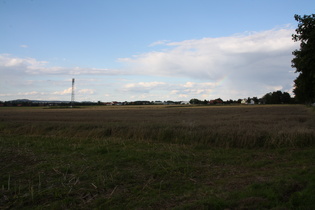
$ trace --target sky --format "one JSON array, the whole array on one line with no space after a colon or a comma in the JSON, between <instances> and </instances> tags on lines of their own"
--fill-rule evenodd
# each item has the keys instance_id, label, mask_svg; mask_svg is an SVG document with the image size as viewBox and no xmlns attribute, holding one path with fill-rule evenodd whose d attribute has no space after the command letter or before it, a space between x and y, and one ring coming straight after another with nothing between
<instances>
[{"instance_id":1,"label":"sky","mask_svg":"<svg viewBox=\"0 0 315 210\"><path fill-rule=\"evenodd\" d=\"M0 101L19 99L44 100L71 100L71 80L75 77L75 101L132 101L143 100L154 101L159 100L188 101L193 98L208 100L219 98L226 100L235 100L250 97L261 97L267 93L279 90L292 94L293 82L297 75L291 66L292 52L299 48L299 43L291 40L298 23L294 19L294 14L307 15L314 13L315 0L214 0L0 0Z\"/></svg>"}]
</instances>

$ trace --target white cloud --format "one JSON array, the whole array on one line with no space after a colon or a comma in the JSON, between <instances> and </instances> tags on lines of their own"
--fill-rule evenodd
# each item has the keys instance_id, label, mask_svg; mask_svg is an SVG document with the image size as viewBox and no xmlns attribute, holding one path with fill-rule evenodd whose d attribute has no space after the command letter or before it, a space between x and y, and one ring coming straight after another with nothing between
<instances>
[{"instance_id":1,"label":"white cloud","mask_svg":"<svg viewBox=\"0 0 315 210\"><path fill-rule=\"evenodd\" d=\"M189 98L189 95L185 94L179 94L178 98L181 99L185 99Z\"/></svg>"},{"instance_id":2,"label":"white cloud","mask_svg":"<svg viewBox=\"0 0 315 210\"><path fill-rule=\"evenodd\" d=\"M22 48L28 48L28 45L23 45L25 44L19 46Z\"/></svg>"},{"instance_id":3,"label":"white cloud","mask_svg":"<svg viewBox=\"0 0 315 210\"><path fill-rule=\"evenodd\" d=\"M120 61L125 62L134 73L144 75L183 78L190 78L200 80L209 81L215 84L220 83L224 80L224 85L222 84L219 89L213 91L227 95L230 89L241 95L248 94L258 95L270 91L269 87L281 85L285 91L291 88L295 76L292 72L291 65L292 54L291 53L294 49L298 48L298 44L292 41L291 34L294 33L294 29L285 28L259 32L240 34L228 37L214 38L205 38L198 40L188 40L180 42L175 42L167 43L171 48L161 51L154 51L134 56L130 58L119 59Z\"/></svg>"},{"instance_id":4,"label":"white cloud","mask_svg":"<svg viewBox=\"0 0 315 210\"><path fill-rule=\"evenodd\" d=\"M72 92L72 88L70 88L72 87L68 88L62 91L56 91L51 94L55 95L68 95Z\"/></svg>"},{"instance_id":5,"label":"white cloud","mask_svg":"<svg viewBox=\"0 0 315 210\"><path fill-rule=\"evenodd\" d=\"M213 83L209 82L203 82L198 83L192 82L187 82L184 84L180 84L176 86L173 86L172 94L178 98L181 98L190 96L194 98L210 99L217 96L213 96L212 93L215 88L220 86L220 84Z\"/></svg>"},{"instance_id":6,"label":"white cloud","mask_svg":"<svg viewBox=\"0 0 315 210\"><path fill-rule=\"evenodd\" d=\"M94 94L95 91L92 89L82 89L76 90L75 88L74 92L75 94L77 93L81 95L90 94ZM55 95L70 95L72 92L72 87L70 87L62 91L56 91L51 94Z\"/></svg>"},{"instance_id":7,"label":"white cloud","mask_svg":"<svg viewBox=\"0 0 315 210\"><path fill-rule=\"evenodd\" d=\"M81 94L85 95L85 94L89 95L94 94L95 91L92 89L82 89L77 91L79 92L77 93Z\"/></svg>"},{"instance_id":8,"label":"white cloud","mask_svg":"<svg viewBox=\"0 0 315 210\"><path fill-rule=\"evenodd\" d=\"M147 87L145 88L151 87L155 87L160 85L164 85L166 83L162 82L140 82L138 83L130 83L125 85L126 88L139 87Z\"/></svg>"},{"instance_id":9,"label":"white cloud","mask_svg":"<svg viewBox=\"0 0 315 210\"><path fill-rule=\"evenodd\" d=\"M171 41L168 40L161 40L154 42L149 45L149 47L151 47L159 45L164 45L169 42Z\"/></svg>"},{"instance_id":10,"label":"white cloud","mask_svg":"<svg viewBox=\"0 0 315 210\"><path fill-rule=\"evenodd\" d=\"M122 88L124 92L128 92L130 95L139 94L134 96L134 98L140 97L145 99L145 97L149 100L156 100L157 98L161 100L181 100L182 98L193 97L197 97L195 98L201 97L204 99L209 99L217 96L212 96L213 88L217 87L219 84L208 82L199 82L201 83L194 82L190 82L175 84L171 84L164 82L160 82L154 81L156 82L150 82L128 83Z\"/></svg>"},{"instance_id":11,"label":"white cloud","mask_svg":"<svg viewBox=\"0 0 315 210\"><path fill-rule=\"evenodd\" d=\"M153 81L155 82L147 82L129 83L125 84L123 88L123 91L130 92L149 92L155 89L165 89L165 86L169 86L164 82L159 82Z\"/></svg>"},{"instance_id":12,"label":"white cloud","mask_svg":"<svg viewBox=\"0 0 315 210\"><path fill-rule=\"evenodd\" d=\"M88 68L74 67L70 68L55 66L49 66L47 61L39 61L33 58L22 58L14 57L9 54L0 54L0 73L10 74L14 71L20 73L32 75L119 75L123 73L118 70L113 69L99 68Z\"/></svg>"},{"instance_id":13,"label":"white cloud","mask_svg":"<svg viewBox=\"0 0 315 210\"><path fill-rule=\"evenodd\" d=\"M186 82L186 84L181 85L184 87L194 87L192 86L196 83L190 82Z\"/></svg>"},{"instance_id":14,"label":"white cloud","mask_svg":"<svg viewBox=\"0 0 315 210\"><path fill-rule=\"evenodd\" d=\"M36 67L38 68L42 66L48 62L44 61L37 61L36 59L32 58L23 58L13 57L9 54L0 54L0 68L7 67L23 67L21 66L36 68Z\"/></svg>"}]
</instances>

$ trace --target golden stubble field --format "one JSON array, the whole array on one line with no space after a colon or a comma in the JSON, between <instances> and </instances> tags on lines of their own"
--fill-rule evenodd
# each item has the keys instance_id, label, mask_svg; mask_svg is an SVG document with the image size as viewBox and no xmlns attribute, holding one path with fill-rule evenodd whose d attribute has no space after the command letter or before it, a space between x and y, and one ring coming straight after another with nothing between
<instances>
[{"instance_id":1,"label":"golden stubble field","mask_svg":"<svg viewBox=\"0 0 315 210\"><path fill-rule=\"evenodd\" d=\"M312 144L312 140L315 135L315 127L314 112L310 108L300 105L258 105L254 106L108 106L65 109L25 108L6 108L0 109L0 120L3 124L1 133L10 133L32 135L37 135L92 138L115 137L130 139L177 142L177 143L200 144L208 144L220 146L252 147L259 146L279 146L286 145L291 146Z\"/></svg>"}]
</instances>

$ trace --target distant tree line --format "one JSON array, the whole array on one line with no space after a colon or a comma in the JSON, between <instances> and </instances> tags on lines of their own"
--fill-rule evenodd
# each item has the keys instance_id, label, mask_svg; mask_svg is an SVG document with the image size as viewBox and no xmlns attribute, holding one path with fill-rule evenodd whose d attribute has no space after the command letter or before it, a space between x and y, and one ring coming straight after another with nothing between
<instances>
[{"instance_id":1,"label":"distant tree line","mask_svg":"<svg viewBox=\"0 0 315 210\"><path fill-rule=\"evenodd\" d=\"M279 91L272 92L265 94L262 98L254 97L249 97L245 99L232 100L232 99L225 101L224 101L220 98L219 98L212 100L206 101L208 100L201 100L194 98L190 100L190 104L198 104L202 105L208 104L212 105L225 104L239 104L244 102L248 104L290 104L295 103L295 102L294 98L291 98L290 94L286 92L283 92L279 90Z\"/></svg>"},{"instance_id":2,"label":"distant tree line","mask_svg":"<svg viewBox=\"0 0 315 210\"><path fill-rule=\"evenodd\" d=\"M294 103L294 99L291 98L290 94L286 92L276 91L275 92L269 93L268 93L262 97L262 103L265 104L287 104Z\"/></svg>"},{"instance_id":3,"label":"distant tree line","mask_svg":"<svg viewBox=\"0 0 315 210\"><path fill-rule=\"evenodd\" d=\"M295 99L291 97L289 93L280 91L271 92L266 94L261 98L253 97L249 97L245 99L231 100L224 101L220 98L215 99L211 100L201 100L194 98L189 101L190 104L209 105L232 104L240 104L244 102L250 104L287 104L296 103ZM166 105L177 105L182 104L182 101L173 101L169 100L167 101L149 101L115 102L117 101L111 102L100 102L102 101L94 102L85 101L81 102L74 102L74 106L81 106L104 105L157 105L161 104ZM0 106L70 106L72 102L68 101L42 101L22 99L23 100L0 101Z\"/></svg>"}]
</instances>

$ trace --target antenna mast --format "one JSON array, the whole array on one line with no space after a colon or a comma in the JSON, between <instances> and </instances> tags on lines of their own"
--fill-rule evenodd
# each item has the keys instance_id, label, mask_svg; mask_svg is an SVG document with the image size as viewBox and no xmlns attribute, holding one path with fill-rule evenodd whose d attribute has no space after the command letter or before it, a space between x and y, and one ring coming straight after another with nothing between
<instances>
[{"instance_id":1,"label":"antenna mast","mask_svg":"<svg viewBox=\"0 0 315 210\"><path fill-rule=\"evenodd\" d=\"M75 100L74 97L75 95L74 90L74 86L75 80L73 77L72 82L72 87L71 100L71 109L73 107L74 101Z\"/></svg>"}]
</instances>

